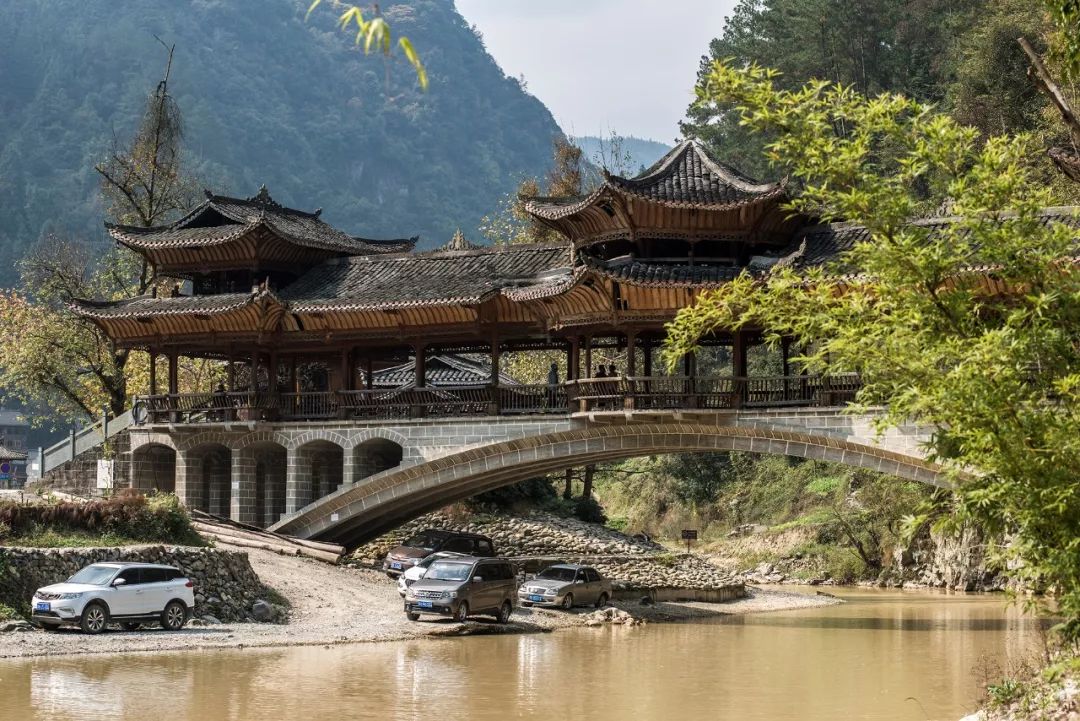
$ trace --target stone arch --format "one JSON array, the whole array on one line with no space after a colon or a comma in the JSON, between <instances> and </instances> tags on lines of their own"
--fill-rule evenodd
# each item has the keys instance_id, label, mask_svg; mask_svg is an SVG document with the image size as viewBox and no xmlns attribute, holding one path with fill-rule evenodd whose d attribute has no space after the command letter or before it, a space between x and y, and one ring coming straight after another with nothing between
<instances>
[{"instance_id":1,"label":"stone arch","mask_svg":"<svg viewBox=\"0 0 1080 721\"><path fill-rule=\"evenodd\" d=\"M229 517L232 512L232 450L221 441L208 439L189 448L187 465L188 503L196 508L221 516Z\"/></svg>"},{"instance_id":2,"label":"stone arch","mask_svg":"<svg viewBox=\"0 0 1080 721\"><path fill-rule=\"evenodd\" d=\"M323 441L337 446L343 449L349 448L349 436L344 432L339 430L329 429L311 429L292 436L286 446L290 450L295 450L313 442Z\"/></svg>"},{"instance_id":3,"label":"stone arch","mask_svg":"<svg viewBox=\"0 0 1080 721\"><path fill-rule=\"evenodd\" d=\"M357 481L391 469L401 465L404 454L404 449L402 445L385 437L374 436L355 445L351 451L351 456L353 468L353 478Z\"/></svg>"},{"instance_id":4,"label":"stone arch","mask_svg":"<svg viewBox=\"0 0 1080 721\"><path fill-rule=\"evenodd\" d=\"M251 475L251 506L245 514L258 526L268 526L277 522L286 512L286 482L288 455L286 447L277 441L275 434L268 433L269 437L252 440L237 451L246 455L249 460Z\"/></svg>"},{"instance_id":5,"label":"stone arch","mask_svg":"<svg viewBox=\"0 0 1080 721\"><path fill-rule=\"evenodd\" d=\"M302 507L339 489L344 480L346 452L342 446L329 440L321 439L310 439L292 451L290 463L294 466L290 469L292 476L288 497L288 506L291 511Z\"/></svg>"},{"instance_id":6,"label":"stone arch","mask_svg":"<svg viewBox=\"0 0 1080 721\"><path fill-rule=\"evenodd\" d=\"M205 431L184 437L182 436L176 445L177 449L182 451L195 449L202 446L211 446L216 445L230 449L231 447L229 434L218 431Z\"/></svg>"},{"instance_id":7,"label":"stone arch","mask_svg":"<svg viewBox=\"0 0 1080 721\"><path fill-rule=\"evenodd\" d=\"M451 502L528 478L580 465L675 452L719 452L737 450L832 461L867 468L935 485L943 485L939 468L915 456L890 451L868 443L826 435L760 426L749 427L680 423L597 426L495 443L408 467L388 470L349 485L277 524L274 529L303 537L331 538L351 546L375 536L408 519Z\"/></svg>"},{"instance_id":8,"label":"stone arch","mask_svg":"<svg viewBox=\"0 0 1080 721\"><path fill-rule=\"evenodd\" d=\"M278 446L284 450L288 449L289 444L285 434L276 431L268 430L260 430L249 433L234 440L230 446L235 450L244 450L254 446L264 447L268 445L274 446Z\"/></svg>"},{"instance_id":9,"label":"stone arch","mask_svg":"<svg viewBox=\"0 0 1080 721\"><path fill-rule=\"evenodd\" d=\"M133 449L131 453L131 488L145 493L149 491L176 492L177 451L169 445L151 441Z\"/></svg>"}]
</instances>

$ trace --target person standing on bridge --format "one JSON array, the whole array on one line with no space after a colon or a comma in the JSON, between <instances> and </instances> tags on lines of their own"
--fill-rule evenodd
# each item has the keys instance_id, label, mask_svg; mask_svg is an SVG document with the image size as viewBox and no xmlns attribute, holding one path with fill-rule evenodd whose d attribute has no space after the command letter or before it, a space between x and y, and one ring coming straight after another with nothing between
<instances>
[{"instance_id":1,"label":"person standing on bridge","mask_svg":"<svg viewBox=\"0 0 1080 721\"><path fill-rule=\"evenodd\" d=\"M559 384L559 374L558 367L556 362L551 362L547 376L548 390L548 404L549 408L554 408L556 404L557 394L557 387Z\"/></svg>"}]
</instances>

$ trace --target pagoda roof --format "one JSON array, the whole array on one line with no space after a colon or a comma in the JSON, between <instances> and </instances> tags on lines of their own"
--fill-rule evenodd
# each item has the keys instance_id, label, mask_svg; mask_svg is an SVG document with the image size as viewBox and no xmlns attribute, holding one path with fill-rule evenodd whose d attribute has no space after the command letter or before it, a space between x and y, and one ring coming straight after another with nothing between
<instances>
[{"instance_id":1,"label":"pagoda roof","mask_svg":"<svg viewBox=\"0 0 1080 721\"><path fill-rule=\"evenodd\" d=\"M456 354L427 355L425 367L425 385L432 387L457 387L488 384L491 377L491 362ZM374 371L372 375L373 386L379 388L396 388L413 386L415 382L415 359L411 358L408 362L398 365ZM517 381L506 374L500 373L500 385L518 385Z\"/></svg>"},{"instance_id":2,"label":"pagoda roof","mask_svg":"<svg viewBox=\"0 0 1080 721\"><path fill-rule=\"evenodd\" d=\"M540 197L528 200L525 207L528 211L542 218L554 220L574 214L595 203L611 192L673 207L718 210L725 210L784 196L786 182L759 183L712 158L700 140L693 138L683 141L643 173L633 178L625 178L604 172L603 180L599 187L587 196L558 198Z\"/></svg>"},{"instance_id":3,"label":"pagoda roof","mask_svg":"<svg viewBox=\"0 0 1080 721\"><path fill-rule=\"evenodd\" d=\"M136 251L149 252L172 249L201 248L226 244L256 230L265 229L292 245L339 255L370 255L410 251L418 239L372 240L351 236L320 220L321 209L309 212L285 207L273 200L264 185L257 195L244 199L222 196L206 191L206 200L174 223L150 228L104 223L112 238Z\"/></svg>"},{"instance_id":4,"label":"pagoda roof","mask_svg":"<svg viewBox=\"0 0 1080 721\"><path fill-rule=\"evenodd\" d=\"M328 261L310 270L284 290L282 297L295 312L313 312L321 310L382 310L427 305L474 305L505 291L540 288L572 274L570 249L564 245L542 245L538 244L462 251L441 251L385 257L354 257Z\"/></svg>"}]
</instances>

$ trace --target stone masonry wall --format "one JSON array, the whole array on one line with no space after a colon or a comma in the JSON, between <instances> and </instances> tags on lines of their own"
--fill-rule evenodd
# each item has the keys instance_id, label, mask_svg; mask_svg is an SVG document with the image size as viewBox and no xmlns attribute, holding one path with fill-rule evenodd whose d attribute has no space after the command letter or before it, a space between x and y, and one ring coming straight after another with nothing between
<instances>
[{"instance_id":1,"label":"stone masonry wall","mask_svg":"<svg viewBox=\"0 0 1080 721\"><path fill-rule=\"evenodd\" d=\"M193 581L196 598L195 616L211 615L224 622L250 620L252 604L263 595L263 586L251 566L246 553L205 548L155 545L119 547L47 549L0 547L0 602L20 612L28 611L28 605L35 590L44 586L64 581L80 569L95 562L118 561L160 563L177 567Z\"/></svg>"}]
</instances>

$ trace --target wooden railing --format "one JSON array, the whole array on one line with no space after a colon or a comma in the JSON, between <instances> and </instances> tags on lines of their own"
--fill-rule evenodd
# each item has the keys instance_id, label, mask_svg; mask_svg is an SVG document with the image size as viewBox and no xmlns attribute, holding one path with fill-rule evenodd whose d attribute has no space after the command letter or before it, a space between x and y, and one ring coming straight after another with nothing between
<instances>
[{"instance_id":1,"label":"wooden railing","mask_svg":"<svg viewBox=\"0 0 1080 721\"><path fill-rule=\"evenodd\" d=\"M623 377L582 379L563 384L472 386L449 388L408 388L297 393L241 392L144 396L136 400L135 423L192 423L246 421L386 420L428 417L438 418L501 415L588 413L619 411L698 410L722 410L744 408L839 406L853 401L862 383L856 374L829 376L794 376L751 378L731 377Z\"/></svg>"}]
</instances>

